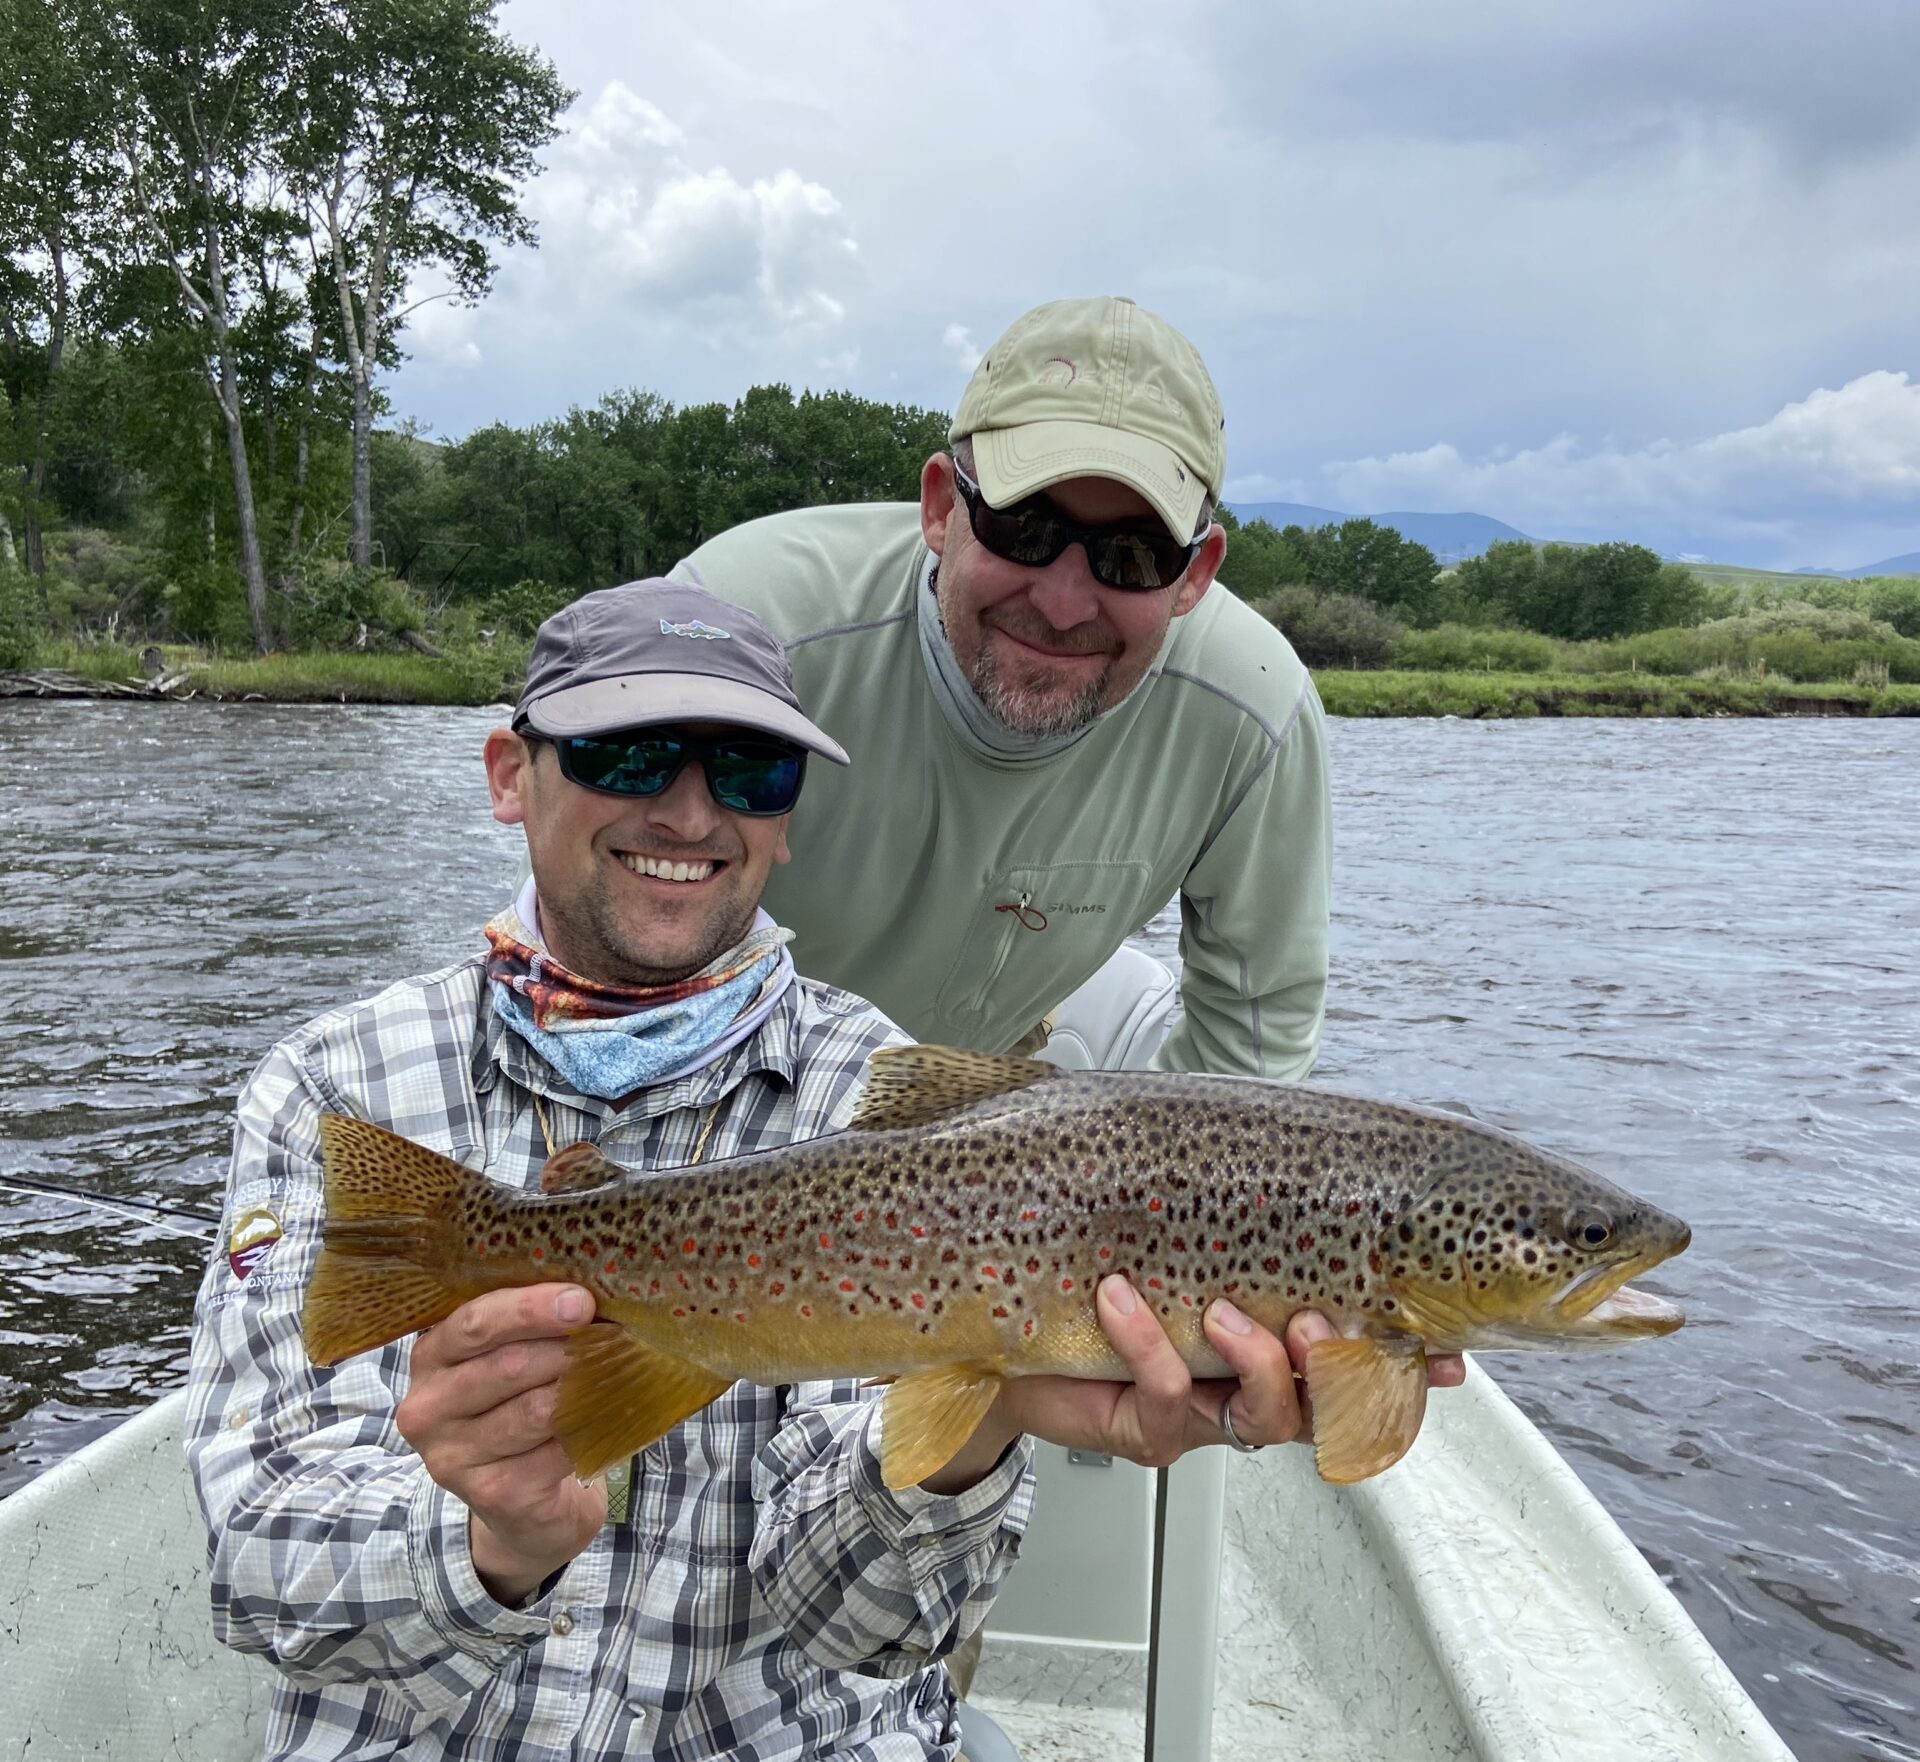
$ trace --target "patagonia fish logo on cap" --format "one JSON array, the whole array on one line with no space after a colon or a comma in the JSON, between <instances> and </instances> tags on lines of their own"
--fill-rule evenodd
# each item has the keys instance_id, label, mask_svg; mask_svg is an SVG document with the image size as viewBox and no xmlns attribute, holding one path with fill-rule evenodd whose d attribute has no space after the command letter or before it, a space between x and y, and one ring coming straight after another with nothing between
<instances>
[{"instance_id":1,"label":"patagonia fish logo on cap","mask_svg":"<svg viewBox=\"0 0 1920 1762\"><path fill-rule=\"evenodd\" d=\"M662 635L678 636L711 640L732 640L731 632L707 624L699 618L679 624L663 618L659 621Z\"/></svg>"},{"instance_id":2,"label":"patagonia fish logo on cap","mask_svg":"<svg viewBox=\"0 0 1920 1762\"><path fill-rule=\"evenodd\" d=\"M234 1276L244 1282L264 1263L283 1234L280 1222L272 1212L264 1209L252 1209L236 1222L229 1239L227 1257Z\"/></svg>"}]
</instances>

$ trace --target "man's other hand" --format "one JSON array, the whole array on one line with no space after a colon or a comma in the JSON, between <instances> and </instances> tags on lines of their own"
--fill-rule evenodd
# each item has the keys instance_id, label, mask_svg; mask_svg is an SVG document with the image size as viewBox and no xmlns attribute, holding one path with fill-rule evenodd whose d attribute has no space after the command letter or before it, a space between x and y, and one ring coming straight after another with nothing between
<instances>
[{"instance_id":1,"label":"man's other hand","mask_svg":"<svg viewBox=\"0 0 1920 1762\"><path fill-rule=\"evenodd\" d=\"M946 1467L921 1484L933 1492L958 1492L981 1478L1021 1432L1071 1448L1119 1456L1149 1467L1166 1467L1191 1450L1228 1442L1219 1422L1223 1404L1231 1400L1234 1432L1248 1446L1312 1440L1311 1406L1302 1377L1312 1344L1336 1336L1332 1324L1314 1311L1293 1314L1280 1338L1220 1299L1209 1306L1204 1322L1208 1342L1236 1374L1236 1380L1194 1380L1151 1309L1122 1275L1110 1275L1098 1288L1098 1314L1103 1330L1135 1380L1129 1383L1054 1377L1010 1378L977 1433ZM1458 1355L1434 1355L1427 1364L1430 1387L1457 1387L1464 1379L1465 1363Z\"/></svg>"},{"instance_id":2,"label":"man's other hand","mask_svg":"<svg viewBox=\"0 0 1920 1762\"><path fill-rule=\"evenodd\" d=\"M595 1308L591 1294L576 1286L550 1284L493 1292L468 1302L420 1337L412 1353L412 1386L396 1412L397 1426L436 1482L468 1504L473 1564L486 1590L502 1604L515 1606L582 1550L607 1520L605 1483L581 1486L551 1427L569 1336L592 1321Z\"/></svg>"}]
</instances>

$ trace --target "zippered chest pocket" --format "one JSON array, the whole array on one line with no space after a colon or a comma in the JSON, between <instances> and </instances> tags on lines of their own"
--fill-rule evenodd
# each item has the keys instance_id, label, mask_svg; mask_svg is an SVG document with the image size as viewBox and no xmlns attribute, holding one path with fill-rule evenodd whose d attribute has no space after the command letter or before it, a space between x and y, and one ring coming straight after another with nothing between
<instances>
[{"instance_id":1,"label":"zippered chest pocket","mask_svg":"<svg viewBox=\"0 0 1920 1762\"><path fill-rule=\"evenodd\" d=\"M1148 901L1150 866L1140 861L1095 861L1009 867L988 882L938 993L937 1008L962 1044L1013 1041L1087 978L1160 902Z\"/></svg>"}]
</instances>

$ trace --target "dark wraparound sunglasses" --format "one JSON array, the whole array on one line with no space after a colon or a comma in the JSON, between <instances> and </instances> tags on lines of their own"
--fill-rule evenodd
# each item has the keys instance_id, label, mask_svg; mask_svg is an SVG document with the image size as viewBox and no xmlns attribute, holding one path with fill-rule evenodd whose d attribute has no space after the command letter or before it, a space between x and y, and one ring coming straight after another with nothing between
<instances>
[{"instance_id":1,"label":"dark wraparound sunglasses","mask_svg":"<svg viewBox=\"0 0 1920 1762\"><path fill-rule=\"evenodd\" d=\"M1032 568L1053 564L1076 541L1084 546L1092 574L1102 585L1122 591L1150 591L1170 587L1183 575L1205 542L1206 534L1190 540L1177 539L1156 521L1089 525L1070 519L1039 492L1003 510L988 504L979 486L955 460L953 473L975 537L984 548L1003 559Z\"/></svg>"},{"instance_id":2,"label":"dark wraparound sunglasses","mask_svg":"<svg viewBox=\"0 0 1920 1762\"><path fill-rule=\"evenodd\" d=\"M523 738L545 740L555 748L562 775L580 787L621 797L652 797L667 790L689 762L700 762L714 800L723 807L743 815L769 817L792 810L804 779L806 751L773 737L748 735L706 736L668 725L591 737L550 737L522 728Z\"/></svg>"}]
</instances>

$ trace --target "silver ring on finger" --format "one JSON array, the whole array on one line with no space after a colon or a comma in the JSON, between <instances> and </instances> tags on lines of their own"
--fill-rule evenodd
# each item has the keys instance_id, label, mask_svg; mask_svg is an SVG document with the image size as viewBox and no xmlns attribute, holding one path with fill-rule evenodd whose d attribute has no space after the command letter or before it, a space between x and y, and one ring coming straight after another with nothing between
<instances>
[{"instance_id":1,"label":"silver ring on finger","mask_svg":"<svg viewBox=\"0 0 1920 1762\"><path fill-rule=\"evenodd\" d=\"M1219 1414L1218 1425L1230 1446L1237 1452L1244 1454L1256 1453L1265 1446L1244 1442L1236 1432L1231 1413L1231 1397L1223 1401Z\"/></svg>"}]
</instances>

